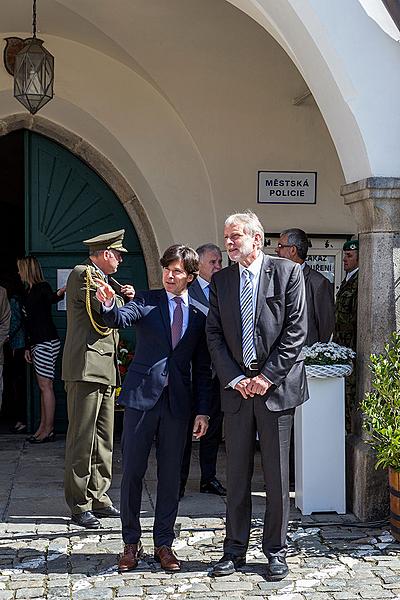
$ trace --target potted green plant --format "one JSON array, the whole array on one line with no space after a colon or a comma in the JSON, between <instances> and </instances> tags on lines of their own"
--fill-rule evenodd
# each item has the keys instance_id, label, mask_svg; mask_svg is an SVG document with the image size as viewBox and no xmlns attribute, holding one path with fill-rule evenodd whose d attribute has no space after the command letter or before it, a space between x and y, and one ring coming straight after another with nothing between
<instances>
[{"instance_id":1,"label":"potted green plant","mask_svg":"<svg viewBox=\"0 0 400 600\"><path fill-rule=\"evenodd\" d=\"M370 355L371 382L372 390L366 393L360 407L364 415L363 426L369 435L367 441L373 448L376 454L376 467L388 468L390 493L391 527L392 533L396 540L400 541L400 335L394 331L382 354L374 354Z\"/></svg>"}]
</instances>

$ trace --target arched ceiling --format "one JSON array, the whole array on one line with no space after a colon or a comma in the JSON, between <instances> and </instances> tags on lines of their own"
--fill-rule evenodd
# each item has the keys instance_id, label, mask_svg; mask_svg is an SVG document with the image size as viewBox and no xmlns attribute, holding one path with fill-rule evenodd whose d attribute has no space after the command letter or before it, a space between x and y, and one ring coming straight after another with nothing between
<instances>
[{"instance_id":1,"label":"arched ceiling","mask_svg":"<svg viewBox=\"0 0 400 600\"><path fill-rule=\"evenodd\" d=\"M240 30L236 28L238 10L254 20L254 37L270 33L285 50L296 65L315 98L331 134L348 181L370 175L392 174L400 159L392 158L397 136L385 135L390 157L380 158L382 126L386 129L388 114L393 109L382 104L376 94L367 95L371 81L370 74L359 59L368 60L368 51L359 33L354 37L355 26L368 35L376 58L385 51L389 61L393 58L393 47L389 47L375 23L370 23L358 0L338 0L333 3L316 0L175 0L44 0L38 0L38 35L65 38L93 48L128 67L153 86L171 105L187 124L191 109L185 102L185 88L194 89L200 101L191 110L200 110L202 99L202 83L197 76L197 71L208 72L211 81L219 76L214 71L224 64L223 54L241 56ZM29 35L31 24L30 3L25 0L3 0L1 26L4 35ZM398 75L392 73L391 90L400 86ZM232 94L239 85L233 68L232 73ZM380 112L381 118L373 124L373 112ZM225 32L223 48L219 39L221 29ZM380 74L375 73L374 77L378 85ZM232 63L227 61L227 67L232 69ZM255 67L249 63L248 70Z\"/></svg>"}]
</instances>

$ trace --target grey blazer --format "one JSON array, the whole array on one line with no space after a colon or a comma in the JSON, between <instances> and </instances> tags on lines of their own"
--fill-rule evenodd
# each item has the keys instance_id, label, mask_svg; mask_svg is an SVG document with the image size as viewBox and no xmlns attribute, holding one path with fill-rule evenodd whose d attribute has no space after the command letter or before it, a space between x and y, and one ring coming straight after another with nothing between
<instances>
[{"instance_id":1,"label":"grey blazer","mask_svg":"<svg viewBox=\"0 0 400 600\"><path fill-rule=\"evenodd\" d=\"M326 277L311 268L306 264L304 267L303 272L305 283L307 310L308 328L306 345L310 346L316 342L328 342L333 332L335 323L334 308L333 286Z\"/></svg>"},{"instance_id":2,"label":"grey blazer","mask_svg":"<svg viewBox=\"0 0 400 600\"><path fill-rule=\"evenodd\" d=\"M265 403L270 411L279 411L296 407L308 399L308 392L304 364L300 353L306 339L307 329L307 322L304 279L299 265L290 261L264 255L260 276L255 321L255 339L257 359L261 371L273 384L265 397ZM243 373L242 340L239 295L239 265L235 264L214 274L210 288L210 307L206 327L208 343L212 361L215 367L221 383L222 411L234 413L239 410L243 398L238 392L228 387L228 383Z\"/></svg>"}]
</instances>

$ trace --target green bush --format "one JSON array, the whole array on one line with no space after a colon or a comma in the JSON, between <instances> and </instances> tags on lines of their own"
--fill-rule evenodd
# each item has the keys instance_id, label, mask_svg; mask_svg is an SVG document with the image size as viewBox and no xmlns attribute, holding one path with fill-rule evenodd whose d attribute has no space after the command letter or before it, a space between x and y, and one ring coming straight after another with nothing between
<instances>
[{"instance_id":1,"label":"green bush","mask_svg":"<svg viewBox=\"0 0 400 600\"><path fill-rule=\"evenodd\" d=\"M364 429L370 434L367 442L375 449L377 457L376 467L390 467L396 470L400 470L400 335L396 332L391 335L390 342L385 345L383 354L371 354L370 359L370 367L372 374L372 391L365 394L364 399L361 403L360 407L365 417L363 423Z\"/></svg>"}]
</instances>

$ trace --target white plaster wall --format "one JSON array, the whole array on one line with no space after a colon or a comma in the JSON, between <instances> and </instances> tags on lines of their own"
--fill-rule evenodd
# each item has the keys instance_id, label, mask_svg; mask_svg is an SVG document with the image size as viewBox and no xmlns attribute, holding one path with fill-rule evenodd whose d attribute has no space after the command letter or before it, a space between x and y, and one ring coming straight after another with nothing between
<instances>
[{"instance_id":1,"label":"white plaster wall","mask_svg":"<svg viewBox=\"0 0 400 600\"><path fill-rule=\"evenodd\" d=\"M397 100L400 94L400 45L389 35L393 28L382 28L387 16L383 3L374 3L374 13L366 12L367 3L363 0L281 0L274 2L267 0L227 0L248 14L274 36L295 62L313 93L334 141L347 182L355 181L369 176L395 176L400 170L400 116ZM379 9L383 12L381 20L376 17Z\"/></svg>"},{"instance_id":2,"label":"white plaster wall","mask_svg":"<svg viewBox=\"0 0 400 600\"><path fill-rule=\"evenodd\" d=\"M60 0L57 4L67 5L73 17L63 13L66 34L72 35L74 15L90 21L92 28L87 44L42 32L46 45L56 57L56 98L42 110L41 114L84 138L112 161L129 182L145 209L154 228L160 250L173 241L181 240L194 245L209 240L222 242L222 224L227 213L249 207L259 214L268 232L276 232L288 226L299 226L311 233L353 233L356 227L340 196L340 187L345 181L335 148L320 112L313 99L309 97L301 106L293 106L292 99L306 91L306 85L298 70L285 52L264 29L246 15L222 0L202 0L200 10L198 0L169 0L167 5L160 0L117 1L129 14L113 11L105 0L97 0L98 11L90 12L90 0ZM316 206L261 206L256 203L258 169L271 170L318 170L318 201ZM12 78L0 69L0 117L16 112L18 104L11 97ZM48 22L45 29L51 29L54 23ZM63 25L57 21L58 34ZM16 34L7 30L3 36Z\"/></svg>"}]
</instances>

